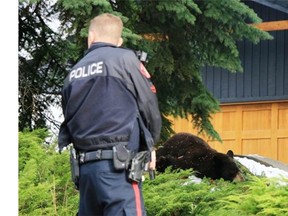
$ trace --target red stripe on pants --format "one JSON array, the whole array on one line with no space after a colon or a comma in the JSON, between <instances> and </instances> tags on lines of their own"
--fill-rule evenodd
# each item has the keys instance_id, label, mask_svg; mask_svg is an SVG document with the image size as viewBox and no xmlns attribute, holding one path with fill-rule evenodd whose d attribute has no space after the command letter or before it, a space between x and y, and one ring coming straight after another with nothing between
<instances>
[{"instance_id":1,"label":"red stripe on pants","mask_svg":"<svg viewBox=\"0 0 288 216\"><path fill-rule=\"evenodd\" d=\"M140 193L139 189L138 184L137 182L132 182L132 186L134 191L135 196L136 208L137 216L142 216L142 211L141 204Z\"/></svg>"}]
</instances>

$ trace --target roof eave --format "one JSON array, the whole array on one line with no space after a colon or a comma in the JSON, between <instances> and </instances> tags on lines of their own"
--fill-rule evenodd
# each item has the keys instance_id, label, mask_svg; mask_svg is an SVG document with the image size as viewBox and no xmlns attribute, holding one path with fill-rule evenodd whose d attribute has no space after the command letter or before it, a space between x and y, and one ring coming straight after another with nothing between
<instances>
[{"instance_id":1,"label":"roof eave","mask_svg":"<svg viewBox=\"0 0 288 216\"><path fill-rule=\"evenodd\" d=\"M251 0L258 3L269 7L285 13L288 14L288 5L287 3L287 7L284 7L276 3L277 1L272 2L265 0Z\"/></svg>"}]
</instances>

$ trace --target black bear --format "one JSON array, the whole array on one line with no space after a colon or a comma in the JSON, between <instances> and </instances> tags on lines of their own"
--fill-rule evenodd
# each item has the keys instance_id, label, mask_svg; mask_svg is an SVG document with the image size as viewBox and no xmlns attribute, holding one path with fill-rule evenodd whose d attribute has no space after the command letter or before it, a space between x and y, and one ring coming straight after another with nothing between
<instances>
[{"instance_id":1,"label":"black bear","mask_svg":"<svg viewBox=\"0 0 288 216\"><path fill-rule=\"evenodd\" d=\"M189 133L177 133L169 139L160 147L156 151L157 158L156 165L156 170L160 172L164 172L167 167L170 166L174 169L188 169L192 168L195 172L195 175L200 178L207 177L214 179L218 179L222 178L225 180L234 181L232 180L242 181L243 178L239 169L234 161L233 157L233 153L230 149L226 154L220 153L210 147L204 140L197 136L193 135Z\"/></svg>"}]
</instances>

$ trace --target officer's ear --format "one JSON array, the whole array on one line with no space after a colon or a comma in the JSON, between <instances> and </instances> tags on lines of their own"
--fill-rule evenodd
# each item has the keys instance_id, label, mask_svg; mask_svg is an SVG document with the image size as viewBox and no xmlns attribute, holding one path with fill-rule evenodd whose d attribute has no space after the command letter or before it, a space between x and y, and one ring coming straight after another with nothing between
<instances>
[{"instance_id":1,"label":"officer's ear","mask_svg":"<svg viewBox=\"0 0 288 216\"><path fill-rule=\"evenodd\" d=\"M90 48L91 44L93 43L95 39L95 35L90 31L89 30L87 41L88 48Z\"/></svg>"},{"instance_id":2,"label":"officer's ear","mask_svg":"<svg viewBox=\"0 0 288 216\"><path fill-rule=\"evenodd\" d=\"M123 43L123 38L121 36L118 41L117 46L120 47Z\"/></svg>"}]
</instances>

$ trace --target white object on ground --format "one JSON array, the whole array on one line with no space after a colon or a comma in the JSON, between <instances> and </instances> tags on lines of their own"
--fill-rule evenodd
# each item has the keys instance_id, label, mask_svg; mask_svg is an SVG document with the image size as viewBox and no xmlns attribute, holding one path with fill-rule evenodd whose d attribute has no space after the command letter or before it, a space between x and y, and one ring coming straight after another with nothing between
<instances>
[{"instance_id":1,"label":"white object on ground","mask_svg":"<svg viewBox=\"0 0 288 216\"><path fill-rule=\"evenodd\" d=\"M269 178L280 177L280 178L283 177L288 178L288 172L285 171L271 166L266 166L258 162L251 159L249 159L245 157L234 157L234 159L235 159L241 163L243 165L249 169L251 173L257 176L264 176Z\"/></svg>"}]
</instances>

